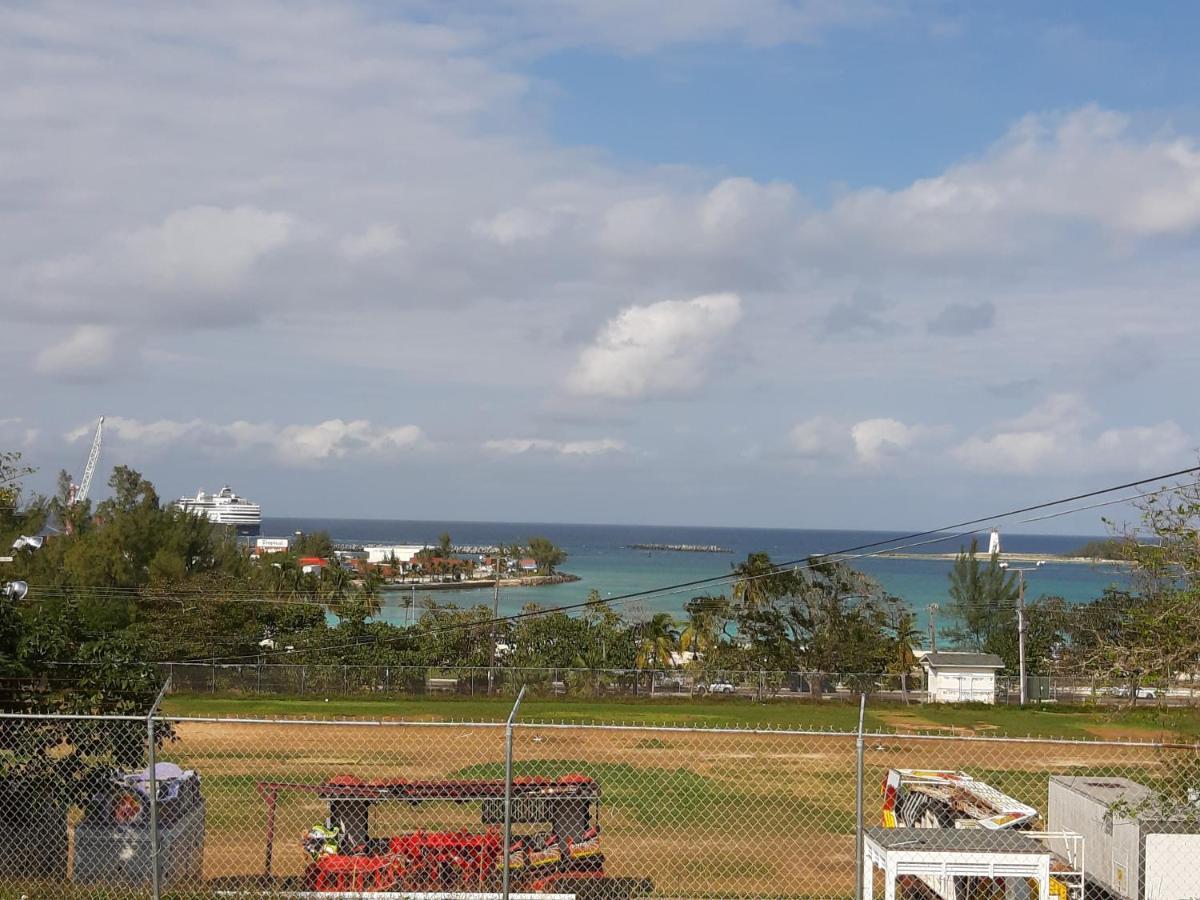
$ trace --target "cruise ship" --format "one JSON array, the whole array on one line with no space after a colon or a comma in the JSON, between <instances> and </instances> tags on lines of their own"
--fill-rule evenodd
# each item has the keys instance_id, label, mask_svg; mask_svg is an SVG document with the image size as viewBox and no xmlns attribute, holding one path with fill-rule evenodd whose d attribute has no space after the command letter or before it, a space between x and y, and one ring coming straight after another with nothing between
<instances>
[{"instance_id":1,"label":"cruise ship","mask_svg":"<svg viewBox=\"0 0 1200 900\"><path fill-rule=\"evenodd\" d=\"M209 494L202 490L198 491L194 498L184 497L175 502L175 507L184 511L205 515L211 521L218 524L234 526L238 534L249 535L256 535L260 533L261 523L261 506L235 494L227 484L217 494Z\"/></svg>"}]
</instances>

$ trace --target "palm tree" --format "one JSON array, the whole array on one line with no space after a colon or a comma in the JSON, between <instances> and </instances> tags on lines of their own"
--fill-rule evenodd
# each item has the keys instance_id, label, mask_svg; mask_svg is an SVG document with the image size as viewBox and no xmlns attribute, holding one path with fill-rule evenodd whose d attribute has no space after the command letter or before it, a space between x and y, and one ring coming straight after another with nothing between
<instances>
[{"instance_id":1,"label":"palm tree","mask_svg":"<svg viewBox=\"0 0 1200 900\"><path fill-rule=\"evenodd\" d=\"M673 666L673 653L679 642L679 635L671 615L665 612L656 614L641 626L641 634L635 659L637 669L663 669ZM653 675L651 675L651 692L653 692Z\"/></svg>"},{"instance_id":2,"label":"palm tree","mask_svg":"<svg viewBox=\"0 0 1200 900\"><path fill-rule=\"evenodd\" d=\"M682 652L689 652L699 658L711 651L719 644L719 622L722 617L721 612L728 604L724 596L699 596L693 598L684 606L689 616L688 622L681 632L679 648Z\"/></svg>"},{"instance_id":3,"label":"palm tree","mask_svg":"<svg viewBox=\"0 0 1200 900\"><path fill-rule=\"evenodd\" d=\"M914 642L922 635L916 625L916 617L910 608L901 608L899 598L888 598L895 603L892 608L893 615L891 627L895 634L894 643L894 653L892 665L896 668L900 676L903 702L907 705L909 701L907 682L908 674L915 663L915 655L913 649Z\"/></svg>"},{"instance_id":4,"label":"palm tree","mask_svg":"<svg viewBox=\"0 0 1200 900\"><path fill-rule=\"evenodd\" d=\"M733 571L735 579L732 586L733 600L747 611L752 612L760 610L769 604L771 597L771 575L777 572L767 553L750 553L745 561L734 566Z\"/></svg>"}]
</instances>

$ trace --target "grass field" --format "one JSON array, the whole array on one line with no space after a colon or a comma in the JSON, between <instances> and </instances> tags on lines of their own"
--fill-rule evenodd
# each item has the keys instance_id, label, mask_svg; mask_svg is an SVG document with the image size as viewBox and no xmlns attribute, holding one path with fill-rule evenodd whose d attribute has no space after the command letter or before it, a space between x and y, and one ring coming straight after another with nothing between
<instances>
[{"instance_id":1,"label":"grass field","mask_svg":"<svg viewBox=\"0 0 1200 900\"><path fill-rule=\"evenodd\" d=\"M958 706L868 702L866 721L868 731L931 732L1004 736L1035 736L1074 739L1200 739L1200 713L1192 710L1145 708L1134 710L1047 705L1039 708L976 705ZM839 701L810 702L787 699L759 703L736 697L712 697L648 700L526 699L520 717L525 721L726 728L744 726L851 731L857 727L858 706ZM324 700L206 694L169 696L163 708L169 715L310 718L356 718L419 721L504 721L511 707L511 698L331 698Z\"/></svg>"}]
</instances>

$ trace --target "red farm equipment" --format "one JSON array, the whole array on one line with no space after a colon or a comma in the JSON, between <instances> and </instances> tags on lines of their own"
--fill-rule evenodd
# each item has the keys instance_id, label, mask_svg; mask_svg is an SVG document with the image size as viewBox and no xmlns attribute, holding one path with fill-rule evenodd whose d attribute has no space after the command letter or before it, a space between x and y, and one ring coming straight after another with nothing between
<instances>
[{"instance_id":1,"label":"red farm equipment","mask_svg":"<svg viewBox=\"0 0 1200 900\"><path fill-rule=\"evenodd\" d=\"M270 881L278 799L281 792L292 791L315 795L329 804L329 820L313 829L303 843L310 857L303 879L304 891L345 895L453 892L455 896L493 896L499 891L505 867L503 833L505 784L504 779L363 781L343 775L319 784L264 782L257 786L267 805L266 877ZM554 778L519 777L512 780L511 823L515 826L538 825L538 829L513 829L507 864L512 892L568 894L584 900L626 900L648 893L653 885L646 879L609 877L605 871L605 856L601 848L599 815L600 785L588 776L566 775ZM414 830L386 837L371 837L371 809L376 803L398 801L415 806L439 802L481 804L481 830Z\"/></svg>"}]
</instances>

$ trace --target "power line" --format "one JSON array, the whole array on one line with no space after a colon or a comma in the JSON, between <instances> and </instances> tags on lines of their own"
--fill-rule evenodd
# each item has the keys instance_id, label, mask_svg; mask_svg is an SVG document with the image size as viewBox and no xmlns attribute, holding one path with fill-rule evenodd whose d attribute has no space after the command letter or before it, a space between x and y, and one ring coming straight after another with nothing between
<instances>
[{"instance_id":1,"label":"power line","mask_svg":"<svg viewBox=\"0 0 1200 900\"><path fill-rule=\"evenodd\" d=\"M667 596L691 590L699 586L775 576L787 570L798 571L810 569L827 561L853 559L875 556L887 551L878 548L900 541L921 538L929 538L888 548L891 552L945 542L978 533L980 529L947 534L953 529L992 523L1028 512L1034 512L1163 480L1185 474L1200 472L1199 466L1033 505L901 537L866 543L843 550L775 564L770 571L751 576L733 574L696 579L659 588L633 592L621 595L523 612L476 622L461 623L421 632L422 638L445 632L476 628L591 607L607 606L632 600ZM404 639L407 634L383 638L372 638L319 646L219 657L224 660L255 659L282 654L297 654L384 644ZM1082 511L1078 509L1070 509L1050 515L1037 517L1029 521L1041 521ZM1129 502L1145 495L1110 500L1106 505ZM181 660L176 662L204 662L213 659L209 657L205 659ZM1153 493L1159 493L1178 488L1170 487ZM1027 524L1026 519L1012 524Z\"/></svg>"},{"instance_id":2,"label":"power line","mask_svg":"<svg viewBox=\"0 0 1200 900\"><path fill-rule=\"evenodd\" d=\"M341 598L322 600L311 597L288 596L280 588L276 593L248 587L210 588L199 587L167 588L104 586L90 587L50 586L37 588L35 594L63 598L96 594L98 599L138 599L175 601L179 598L288 605L311 605L327 608L341 601L354 602L375 598L357 592ZM816 556L861 558L941 543L979 533L978 529L947 534L952 528L992 522L1028 511L1050 507L1127 488L1128 484L1104 489L935 530L894 537ZM1200 480L1181 484L1025 519L1012 524L1029 524L1104 507L1127 503L1179 489L1200 485ZM760 576L714 576L604 599L604 603L615 603L637 598L673 593L707 583L716 584L736 580L746 581L779 573L773 570ZM928 535L937 535L933 539L851 556L859 551ZM773 564L775 570L790 569L808 561L803 559ZM548 609L547 612L580 608L594 604L584 601L579 603ZM1173 477L1180 473L1173 473L1130 484L1137 485ZM1182 471L1190 473L1200 471L1200 466Z\"/></svg>"}]
</instances>

